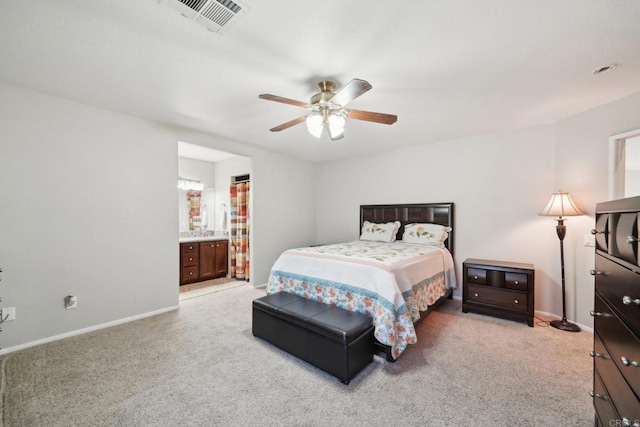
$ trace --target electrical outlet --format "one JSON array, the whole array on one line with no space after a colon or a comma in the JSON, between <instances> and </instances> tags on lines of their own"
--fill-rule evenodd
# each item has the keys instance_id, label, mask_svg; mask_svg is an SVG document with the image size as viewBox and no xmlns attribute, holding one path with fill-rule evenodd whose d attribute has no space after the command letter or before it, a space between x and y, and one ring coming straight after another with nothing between
<instances>
[{"instance_id":1,"label":"electrical outlet","mask_svg":"<svg viewBox=\"0 0 640 427\"><path fill-rule=\"evenodd\" d=\"M0 320L2 320L2 322L11 321L16 319L16 311L15 307L7 307L9 308L4 308L0 309Z\"/></svg>"},{"instance_id":2,"label":"electrical outlet","mask_svg":"<svg viewBox=\"0 0 640 427\"><path fill-rule=\"evenodd\" d=\"M68 295L70 296L65 297L64 302L65 308L68 310L77 308L78 300L77 296L73 295Z\"/></svg>"}]
</instances>

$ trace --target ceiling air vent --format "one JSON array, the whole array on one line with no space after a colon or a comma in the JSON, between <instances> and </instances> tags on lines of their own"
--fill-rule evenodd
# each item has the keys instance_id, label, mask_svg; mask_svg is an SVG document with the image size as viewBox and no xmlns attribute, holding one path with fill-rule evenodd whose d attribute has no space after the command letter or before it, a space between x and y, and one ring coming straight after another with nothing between
<instances>
[{"instance_id":1,"label":"ceiling air vent","mask_svg":"<svg viewBox=\"0 0 640 427\"><path fill-rule=\"evenodd\" d=\"M221 33L225 31L239 18L240 14L244 13L246 8L238 3L230 0L159 0L159 3L167 5L176 10L187 18L195 21L204 26L211 31Z\"/></svg>"}]
</instances>

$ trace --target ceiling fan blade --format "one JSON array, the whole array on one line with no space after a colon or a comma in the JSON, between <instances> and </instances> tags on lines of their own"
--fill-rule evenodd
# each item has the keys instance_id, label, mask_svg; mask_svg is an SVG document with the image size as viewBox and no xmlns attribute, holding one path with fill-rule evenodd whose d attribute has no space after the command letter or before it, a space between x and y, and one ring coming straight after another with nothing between
<instances>
[{"instance_id":1,"label":"ceiling fan blade","mask_svg":"<svg viewBox=\"0 0 640 427\"><path fill-rule=\"evenodd\" d=\"M302 116L290 121L270 129L271 132L277 132L281 131L298 124L304 122L306 118L306 116Z\"/></svg>"},{"instance_id":2,"label":"ceiling fan blade","mask_svg":"<svg viewBox=\"0 0 640 427\"><path fill-rule=\"evenodd\" d=\"M309 107L309 105L310 104L299 101L270 94L260 94L258 98L262 99L278 102L292 105L300 107L305 108Z\"/></svg>"},{"instance_id":3,"label":"ceiling fan blade","mask_svg":"<svg viewBox=\"0 0 640 427\"><path fill-rule=\"evenodd\" d=\"M358 110L348 110L347 112L349 118L385 124L391 125L397 121L397 116L388 114Z\"/></svg>"},{"instance_id":4,"label":"ceiling fan blade","mask_svg":"<svg viewBox=\"0 0 640 427\"><path fill-rule=\"evenodd\" d=\"M338 105L343 106L355 99L366 92L372 88L372 87L367 81L359 79L353 79L342 88L331 98L331 102Z\"/></svg>"}]
</instances>

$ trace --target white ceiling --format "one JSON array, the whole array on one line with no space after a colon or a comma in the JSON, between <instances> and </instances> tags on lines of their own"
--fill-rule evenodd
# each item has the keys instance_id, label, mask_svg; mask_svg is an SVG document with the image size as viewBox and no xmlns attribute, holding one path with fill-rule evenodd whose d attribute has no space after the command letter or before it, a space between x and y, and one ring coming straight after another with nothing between
<instances>
[{"instance_id":1,"label":"white ceiling","mask_svg":"<svg viewBox=\"0 0 640 427\"><path fill-rule=\"evenodd\" d=\"M230 153L210 148L195 144L189 143L182 141L178 141L178 156L181 157L206 161L211 162L217 162L234 157L236 156Z\"/></svg>"},{"instance_id":2,"label":"white ceiling","mask_svg":"<svg viewBox=\"0 0 640 427\"><path fill-rule=\"evenodd\" d=\"M335 0L246 0L243 16L224 34L213 33L155 0L120 0L98 1L74 0L4 0L0 2L0 81L115 111L215 134L221 137L316 161L327 161L400 147L548 123L640 91L640 0L425 0L421 1ZM307 133L304 124L273 134L270 128L307 113L301 108L258 99L258 94L269 93L306 102L315 91L315 82L332 78L340 87L355 77L369 81L374 88L351 103L348 107L399 115L397 123L390 126L349 119L343 141L317 140ZM619 65L615 71L594 76L591 70L614 62Z\"/></svg>"}]
</instances>

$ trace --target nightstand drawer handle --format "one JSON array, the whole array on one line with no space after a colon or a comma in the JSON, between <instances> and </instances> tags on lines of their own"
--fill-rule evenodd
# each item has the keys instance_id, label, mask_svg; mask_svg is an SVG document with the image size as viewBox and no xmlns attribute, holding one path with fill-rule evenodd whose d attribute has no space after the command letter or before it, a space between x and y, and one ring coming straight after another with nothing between
<instances>
[{"instance_id":1,"label":"nightstand drawer handle","mask_svg":"<svg viewBox=\"0 0 640 427\"><path fill-rule=\"evenodd\" d=\"M193 273L194 272L189 272L189 275L192 275Z\"/></svg>"},{"instance_id":2,"label":"nightstand drawer handle","mask_svg":"<svg viewBox=\"0 0 640 427\"><path fill-rule=\"evenodd\" d=\"M479 296L477 292L473 294L475 295L473 296L478 297Z\"/></svg>"},{"instance_id":3,"label":"nightstand drawer handle","mask_svg":"<svg viewBox=\"0 0 640 427\"><path fill-rule=\"evenodd\" d=\"M519 303L518 299L516 299L514 300L515 304L519 304Z\"/></svg>"},{"instance_id":4,"label":"nightstand drawer handle","mask_svg":"<svg viewBox=\"0 0 640 427\"><path fill-rule=\"evenodd\" d=\"M478 276L476 275L474 275L474 280L477 280L478 278Z\"/></svg>"},{"instance_id":5,"label":"nightstand drawer handle","mask_svg":"<svg viewBox=\"0 0 640 427\"><path fill-rule=\"evenodd\" d=\"M606 275L606 273L601 271L591 270L590 269L590 273L592 276L601 275Z\"/></svg>"},{"instance_id":6,"label":"nightstand drawer handle","mask_svg":"<svg viewBox=\"0 0 640 427\"><path fill-rule=\"evenodd\" d=\"M629 419L625 417L622 417L622 426L625 427L640 427L640 422L639 420L635 420L632 424L632 421Z\"/></svg>"},{"instance_id":7,"label":"nightstand drawer handle","mask_svg":"<svg viewBox=\"0 0 640 427\"><path fill-rule=\"evenodd\" d=\"M610 359L610 356L607 354L598 353L594 351L590 351L590 353L589 353L591 357L600 357L604 359Z\"/></svg>"},{"instance_id":8,"label":"nightstand drawer handle","mask_svg":"<svg viewBox=\"0 0 640 427\"><path fill-rule=\"evenodd\" d=\"M636 361L631 361L627 358L624 356L622 356L621 359L622 363L626 366L640 367L640 363Z\"/></svg>"},{"instance_id":9,"label":"nightstand drawer handle","mask_svg":"<svg viewBox=\"0 0 640 427\"><path fill-rule=\"evenodd\" d=\"M517 281L514 281L514 284L517 285L519 284L519 281L515 280Z\"/></svg>"},{"instance_id":10,"label":"nightstand drawer handle","mask_svg":"<svg viewBox=\"0 0 640 427\"><path fill-rule=\"evenodd\" d=\"M605 233L604 229L603 231L595 229L592 229L591 232L591 234L595 235L598 234L603 234Z\"/></svg>"},{"instance_id":11,"label":"nightstand drawer handle","mask_svg":"<svg viewBox=\"0 0 640 427\"><path fill-rule=\"evenodd\" d=\"M608 396L607 395L603 395L593 392L595 391L590 391L589 394L590 396L595 398L599 398L603 400L608 400Z\"/></svg>"},{"instance_id":12,"label":"nightstand drawer handle","mask_svg":"<svg viewBox=\"0 0 640 427\"><path fill-rule=\"evenodd\" d=\"M634 304L640 306L640 299L634 299L628 296L623 296L622 300L623 304L628 305Z\"/></svg>"},{"instance_id":13,"label":"nightstand drawer handle","mask_svg":"<svg viewBox=\"0 0 640 427\"><path fill-rule=\"evenodd\" d=\"M640 241L640 239L638 237L632 236L628 236L626 239L627 243L631 244Z\"/></svg>"}]
</instances>

